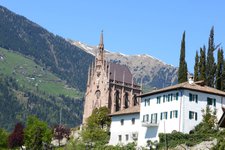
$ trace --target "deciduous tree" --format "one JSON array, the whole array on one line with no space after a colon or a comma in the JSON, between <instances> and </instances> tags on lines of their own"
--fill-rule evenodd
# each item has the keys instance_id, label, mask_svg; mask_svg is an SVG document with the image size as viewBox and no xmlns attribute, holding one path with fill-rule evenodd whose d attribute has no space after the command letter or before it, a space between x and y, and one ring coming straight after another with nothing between
<instances>
[{"instance_id":1,"label":"deciduous tree","mask_svg":"<svg viewBox=\"0 0 225 150\"><path fill-rule=\"evenodd\" d=\"M100 143L104 145L105 144L108 142L109 138L109 126L111 122L111 120L109 116L108 115L109 111L107 107L101 107L93 110L92 115L87 119L87 123L85 126L83 131L82 132L82 137L85 143L89 143L94 144Z\"/></svg>"},{"instance_id":2,"label":"deciduous tree","mask_svg":"<svg viewBox=\"0 0 225 150\"><path fill-rule=\"evenodd\" d=\"M68 128L63 125L58 125L54 127L54 131L53 135L54 133L54 138L58 140L58 143L60 147L60 142L63 138L67 138L65 139L69 140L70 133L71 133L69 128Z\"/></svg>"},{"instance_id":3,"label":"deciduous tree","mask_svg":"<svg viewBox=\"0 0 225 150\"><path fill-rule=\"evenodd\" d=\"M46 144L50 144L52 137L52 130L48 127L47 123L44 122L39 120L37 117L33 116L29 116L26 123L25 134L25 144L26 148L31 149L42 149L43 145Z\"/></svg>"},{"instance_id":4,"label":"deciduous tree","mask_svg":"<svg viewBox=\"0 0 225 150\"><path fill-rule=\"evenodd\" d=\"M9 135L8 140L8 144L9 148L14 148L21 147L21 149L23 149L22 146L24 143L24 128L22 124L21 123L17 123L15 127L13 132Z\"/></svg>"}]
</instances>

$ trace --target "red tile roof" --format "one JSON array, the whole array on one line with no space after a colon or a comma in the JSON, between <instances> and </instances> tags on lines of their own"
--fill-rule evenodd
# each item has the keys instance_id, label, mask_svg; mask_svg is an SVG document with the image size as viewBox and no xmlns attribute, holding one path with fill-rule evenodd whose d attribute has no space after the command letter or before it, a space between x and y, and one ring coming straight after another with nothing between
<instances>
[{"instance_id":1,"label":"red tile roof","mask_svg":"<svg viewBox=\"0 0 225 150\"><path fill-rule=\"evenodd\" d=\"M140 113L140 106L138 105L136 106L130 107L126 109L115 112L109 115L112 116L124 115L131 114Z\"/></svg>"},{"instance_id":2,"label":"red tile roof","mask_svg":"<svg viewBox=\"0 0 225 150\"><path fill-rule=\"evenodd\" d=\"M202 81L200 82L195 82L191 84L188 82L186 82L175 85L160 89L151 91L152 92L145 93L141 95L138 96L141 97L148 96L160 93L169 91L174 90L185 89L195 91L206 93L212 94L216 95L225 96L225 92L221 91L211 87L205 86Z\"/></svg>"}]
</instances>

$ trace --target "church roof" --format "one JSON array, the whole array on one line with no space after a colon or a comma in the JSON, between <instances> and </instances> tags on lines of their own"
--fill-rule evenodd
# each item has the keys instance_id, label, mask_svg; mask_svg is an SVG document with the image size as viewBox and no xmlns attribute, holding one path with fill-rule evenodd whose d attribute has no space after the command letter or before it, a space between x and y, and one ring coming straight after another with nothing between
<instances>
[{"instance_id":1,"label":"church roof","mask_svg":"<svg viewBox=\"0 0 225 150\"><path fill-rule=\"evenodd\" d=\"M110 63L110 79L113 80L114 80L114 77L116 81L122 82L124 81L125 83L132 84L132 79L133 81L132 75L128 67L127 66L113 63Z\"/></svg>"},{"instance_id":2,"label":"church roof","mask_svg":"<svg viewBox=\"0 0 225 150\"><path fill-rule=\"evenodd\" d=\"M140 113L140 106L138 105L136 106L130 107L123 110L118 111L111 114L109 115L112 116L124 115L131 114Z\"/></svg>"},{"instance_id":3,"label":"church roof","mask_svg":"<svg viewBox=\"0 0 225 150\"><path fill-rule=\"evenodd\" d=\"M207 87L209 86L204 85L204 82L193 82L191 85L189 82L185 82L183 83L182 83L175 85L160 89L151 91L152 92L145 93L139 96L140 97L148 96L160 93L169 91L174 90L185 89L195 91L206 93L212 94L216 95L225 96L225 92L221 91L211 87Z\"/></svg>"}]
</instances>

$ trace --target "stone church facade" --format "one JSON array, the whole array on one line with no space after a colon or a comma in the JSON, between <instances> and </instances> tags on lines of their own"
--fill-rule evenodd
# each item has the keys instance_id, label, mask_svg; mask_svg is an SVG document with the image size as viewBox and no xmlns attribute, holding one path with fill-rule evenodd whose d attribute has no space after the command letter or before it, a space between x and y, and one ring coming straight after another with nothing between
<instances>
[{"instance_id":1,"label":"stone church facade","mask_svg":"<svg viewBox=\"0 0 225 150\"><path fill-rule=\"evenodd\" d=\"M133 77L130 71L127 66L113 63L110 63L105 60L105 56L103 38L103 33L101 33L99 47L98 45L95 61L90 67L88 72L88 76L87 87L85 95L84 111L83 118L83 124L86 120L92 113L93 109L105 106L109 108L111 114L112 113L134 106L139 105L139 98L136 97L141 94L141 86L137 85L134 81Z\"/></svg>"}]
</instances>

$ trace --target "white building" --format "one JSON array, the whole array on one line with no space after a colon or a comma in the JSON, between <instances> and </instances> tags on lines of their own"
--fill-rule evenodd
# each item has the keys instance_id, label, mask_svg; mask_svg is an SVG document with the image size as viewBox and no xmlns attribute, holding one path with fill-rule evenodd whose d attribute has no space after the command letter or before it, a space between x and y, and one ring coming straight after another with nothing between
<instances>
[{"instance_id":1,"label":"white building","mask_svg":"<svg viewBox=\"0 0 225 150\"><path fill-rule=\"evenodd\" d=\"M177 131L185 133L189 133L194 127L202 121L202 110L206 108L207 104L213 110L217 110L217 119L219 120L223 113L222 107L225 103L225 92L223 92L213 88L205 86L203 82L194 82L190 80L189 82L186 82L172 86L157 90L141 95L141 105L140 114L141 126L139 130L138 145L142 146L146 145L148 139L152 141L158 140L158 133L170 133L173 131Z\"/></svg>"},{"instance_id":2,"label":"white building","mask_svg":"<svg viewBox=\"0 0 225 150\"><path fill-rule=\"evenodd\" d=\"M114 113L110 115L112 117L112 121L110 129L110 134L111 132L109 144L112 145L125 145L129 143L136 142L137 142L138 138L138 133L141 126L140 121L139 115L140 113L140 108L138 104L137 106L131 107Z\"/></svg>"},{"instance_id":3,"label":"white building","mask_svg":"<svg viewBox=\"0 0 225 150\"><path fill-rule=\"evenodd\" d=\"M158 137L159 133L170 133L173 131L177 131L185 133L189 133L194 127L202 121L202 110L206 108L207 104L212 110L217 110L217 119L219 120L223 113L222 107L225 103L225 92L223 92L213 88L205 86L203 82L194 82L190 80L190 81L161 89L152 91L148 93L141 95L140 113L137 111L132 111L132 108L111 114L112 120L110 131L111 131L110 142L108 143L112 145L121 144L126 144L133 141L132 136L133 133L138 134L137 142L138 146L146 146L148 140L154 141L159 139ZM135 118L135 124L132 124L132 119Z\"/></svg>"}]
</instances>

